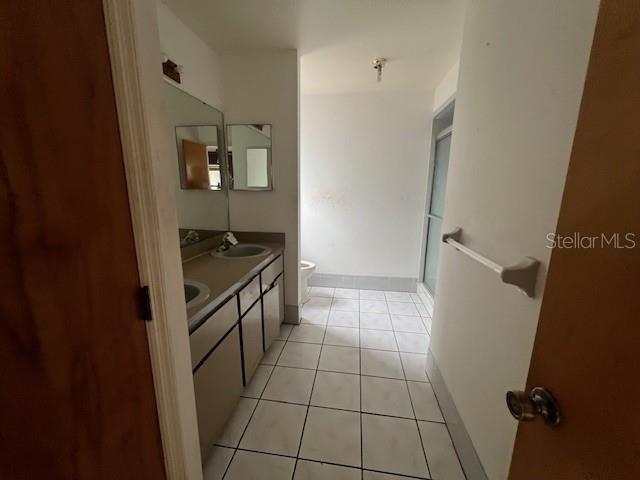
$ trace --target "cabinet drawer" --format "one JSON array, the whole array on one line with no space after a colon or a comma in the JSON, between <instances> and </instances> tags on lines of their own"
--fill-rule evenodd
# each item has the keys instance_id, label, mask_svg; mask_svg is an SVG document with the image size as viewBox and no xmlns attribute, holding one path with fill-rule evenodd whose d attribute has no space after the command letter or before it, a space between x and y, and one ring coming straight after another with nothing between
<instances>
[{"instance_id":1,"label":"cabinet drawer","mask_svg":"<svg viewBox=\"0 0 640 480\"><path fill-rule=\"evenodd\" d=\"M208 452L221 433L226 422L233 412L242 392L242 379L240 341L238 326L221 342L194 374L194 387L200 445L202 458L206 458Z\"/></svg>"},{"instance_id":2,"label":"cabinet drawer","mask_svg":"<svg viewBox=\"0 0 640 480\"><path fill-rule=\"evenodd\" d=\"M241 320L242 326L243 354L244 358L245 382L248 384L263 355L262 311L260 301L251 308Z\"/></svg>"},{"instance_id":3,"label":"cabinet drawer","mask_svg":"<svg viewBox=\"0 0 640 480\"><path fill-rule=\"evenodd\" d=\"M259 276L256 276L253 280L246 285L239 293L240 303L240 315L243 315L259 297L261 292L260 289L260 283Z\"/></svg>"},{"instance_id":4,"label":"cabinet drawer","mask_svg":"<svg viewBox=\"0 0 640 480\"><path fill-rule=\"evenodd\" d=\"M272 285L274 281L283 271L283 256L281 255L263 270L261 274L262 282L262 291L263 293Z\"/></svg>"},{"instance_id":5,"label":"cabinet drawer","mask_svg":"<svg viewBox=\"0 0 640 480\"><path fill-rule=\"evenodd\" d=\"M199 363L214 346L229 330L237 321L239 317L236 299L235 296L228 300L225 304L210 317L196 330L189 337L190 342L192 369Z\"/></svg>"}]
</instances>

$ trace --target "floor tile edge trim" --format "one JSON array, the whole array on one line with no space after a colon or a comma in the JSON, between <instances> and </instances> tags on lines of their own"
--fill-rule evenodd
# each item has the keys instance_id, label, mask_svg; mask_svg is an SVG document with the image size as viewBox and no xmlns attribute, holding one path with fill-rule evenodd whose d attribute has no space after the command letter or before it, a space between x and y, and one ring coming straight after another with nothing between
<instances>
[{"instance_id":1,"label":"floor tile edge trim","mask_svg":"<svg viewBox=\"0 0 640 480\"><path fill-rule=\"evenodd\" d=\"M308 286L338 288L368 289L372 290L393 291L416 293L417 283L417 278L403 277L385 277L369 276L320 273L315 273L308 279Z\"/></svg>"},{"instance_id":2,"label":"floor tile edge trim","mask_svg":"<svg viewBox=\"0 0 640 480\"><path fill-rule=\"evenodd\" d=\"M438 366L430 350L427 354L427 373L447 426L453 443L459 458L461 465L468 480L488 480L488 478L469 435L452 398L447 388Z\"/></svg>"}]
</instances>

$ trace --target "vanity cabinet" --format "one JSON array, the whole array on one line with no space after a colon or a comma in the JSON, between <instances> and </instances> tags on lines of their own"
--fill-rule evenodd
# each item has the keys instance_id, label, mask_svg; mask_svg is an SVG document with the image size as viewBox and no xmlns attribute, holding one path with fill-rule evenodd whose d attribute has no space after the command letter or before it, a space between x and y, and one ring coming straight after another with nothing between
<instances>
[{"instance_id":1,"label":"vanity cabinet","mask_svg":"<svg viewBox=\"0 0 640 480\"><path fill-rule=\"evenodd\" d=\"M245 382L248 384L254 373L264 353L263 348L262 315L261 304L258 300L241 319L244 368Z\"/></svg>"},{"instance_id":2,"label":"vanity cabinet","mask_svg":"<svg viewBox=\"0 0 640 480\"><path fill-rule=\"evenodd\" d=\"M263 310L264 332L264 347L265 351L269 348L273 341L279 336L280 328L284 315L284 310L283 306L284 300L284 288L281 281L283 276L281 274L273 283L268 290L263 296Z\"/></svg>"},{"instance_id":3,"label":"vanity cabinet","mask_svg":"<svg viewBox=\"0 0 640 480\"><path fill-rule=\"evenodd\" d=\"M237 324L231 331L204 360L194 373L194 386L199 436L202 459L206 458L207 451L211 448L222 432L225 422L233 412L243 389L239 328Z\"/></svg>"},{"instance_id":4,"label":"vanity cabinet","mask_svg":"<svg viewBox=\"0 0 640 480\"><path fill-rule=\"evenodd\" d=\"M249 383L266 350L278 335L284 314L283 258L281 254L252 278L238 291L234 293L208 318L190 334L191 357L193 372L200 446L203 459L220 435L227 420L233 412L245 385Z\"/></svg>"}]
</instances>

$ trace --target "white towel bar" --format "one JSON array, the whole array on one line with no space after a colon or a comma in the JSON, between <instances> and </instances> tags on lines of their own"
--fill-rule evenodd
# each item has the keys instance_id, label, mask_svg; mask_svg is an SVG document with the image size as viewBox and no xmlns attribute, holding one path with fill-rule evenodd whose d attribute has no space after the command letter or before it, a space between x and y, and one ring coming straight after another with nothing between
<instances>
[{"instance_id":1,"label":"white towel bar","mask_svg":"<svg viewBox=\"0 0 640 480\"><path fill-rule=\"evenodd\" d=\"M531 257L526 257L521 262L516 265L510 266L501 266L490 259L474 251L460 243L460 238L463 230L459 227L449 233L443 234L442 241L448 244L457 250L467 255L497 273L500 277L502 282L516 286L521 292L529 297L534 297L538 270L540 265L539 261Z\"/></svg>"}]
</instances>

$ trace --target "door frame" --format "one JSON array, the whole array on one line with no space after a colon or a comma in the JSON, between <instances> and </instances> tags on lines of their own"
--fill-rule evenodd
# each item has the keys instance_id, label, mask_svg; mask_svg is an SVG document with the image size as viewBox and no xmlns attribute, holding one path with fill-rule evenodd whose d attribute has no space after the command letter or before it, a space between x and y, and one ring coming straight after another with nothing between
<instances>
[{"instance_id":1,"label":"door frame","mask_svg":"<svg viewBox=\"0 0 640 480\"><path fill-rule=\"evenodd\" d=\"M167 479L202 480L202 468L199 445L192 374L190 366L189 343L185 303L182 288L183 281L177 229L177 215L169 165L169 142L166 136L167 119L162 94L163 83L160 65L161 53L158 33L156 5L154 0L102 0L122 147L135 244L141 285L149 286L153 320L146 325ZM175 240L170 233L173 229Z\"/></svg>"},{"instance_id":2,"label":"door frame","mask_svg":"<svg viewBox=\"0 0 640 480\"><path fill-rule=\"evenodd\" d=\"M420 247L420 257L418 283L422 283L425 287L425 289L433 299L436 293L430 290L424 281L426 254L426 245L428 233L428 226L429 214L431 203L436 146L437 141L442 137L439 135L445 131L438 128L437 118L447 109L455 104L456 94L454 93L436 110L432 112L431 125L431 133L429 141L429 153L425 206L422 218L422 233ZM451 134L453 130L451 125L451 130L447 133Z\"/></svg>"}]
</instances>

